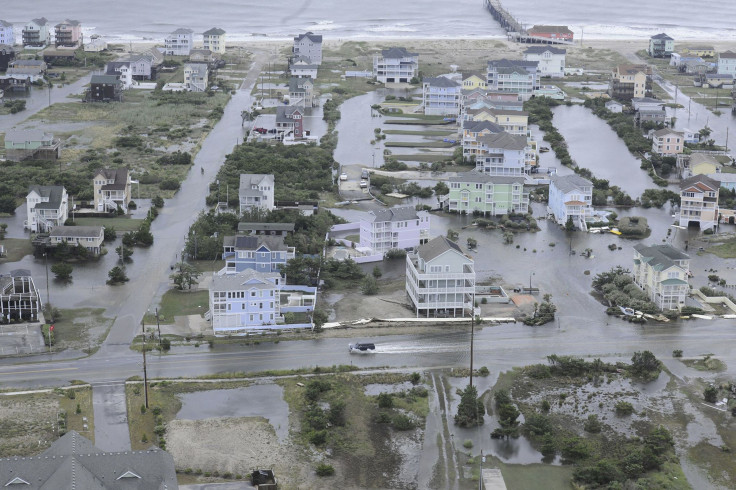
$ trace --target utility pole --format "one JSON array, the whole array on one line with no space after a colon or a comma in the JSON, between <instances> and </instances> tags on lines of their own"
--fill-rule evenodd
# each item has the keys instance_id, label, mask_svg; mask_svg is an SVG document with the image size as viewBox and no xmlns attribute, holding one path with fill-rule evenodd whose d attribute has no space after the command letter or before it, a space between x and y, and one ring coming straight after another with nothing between
<instances>
[{"instance_id":1,"label":"utility pole","mask_svg":"<svg viewBox=\"0 0 736 490\"><path fill-rule=\"evenodd\" d=\"M482 473L484 458L482 448L480 454L479 470L480 468L479 477L479 490L483 490L483 478Z\"/></svg>"},{"instance_id":2,"label":"utility pole","mask_svg":"<svg viewBox=\"0 0 736 490\"><path fill-rule=\"evenodd\" d=\"M145 328L144 322L142 319L143 339L143 362L144 384L145 407L149 408L148 393L147 376L146 353L146 346L145 339L146 341Z\"/></svg>"},{"instance_id":3,"label":"utility pole","mask_svg":"<svg viewBox=\"0 0 736 490\"><path fill-rule=\"evenodd\" d=\"M157 306L155 312L156 316L157 326L158 331L159 345L161 345L161 338L160 325L159 318L158 309Z\"/></svg>"},{"instance_id":4,"label":"utility pole","mask_svg":"<svg viewBox=\"0 0 736 490\"><path fill-rule=\"evenodd\" d=\"M48 258L48 246L45 249L44 257L46 277L47 293L47 302L49 315L51 319L51 324L53 324L53 310L50 299L50 285L49 281Z\"/></svg>"},{"instance_id":5,"label":"utility pole","mask_svg":"<svg viewBox=\"0 0 736 490\"><path fill-rule=\"evenodd\" d=\"M469 386L473 387L472 386L473 376L473 367L474 335L474 311L471 310L471 337L470 360L470 377Z\"/></svg>"}]
</instances>

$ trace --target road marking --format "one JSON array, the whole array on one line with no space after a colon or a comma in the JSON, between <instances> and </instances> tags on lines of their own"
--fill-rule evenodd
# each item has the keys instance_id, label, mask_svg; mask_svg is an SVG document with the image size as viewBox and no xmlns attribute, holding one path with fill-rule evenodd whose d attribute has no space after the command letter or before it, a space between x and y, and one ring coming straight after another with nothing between
<instances>
[{"instance_id":1,"label":"road marking","mask_svg":"<svg viewBox=\"0 0 736 490\"><path fill-rule=\"evenodd\" d=\"M60 371L79 370L75 367L70 367L68 368L58 368L41 370L29 371L2 372L0 372L0 376L4 376L20 374L25 374L40 373L56 371Z\"/></svg>"}]
</instances>

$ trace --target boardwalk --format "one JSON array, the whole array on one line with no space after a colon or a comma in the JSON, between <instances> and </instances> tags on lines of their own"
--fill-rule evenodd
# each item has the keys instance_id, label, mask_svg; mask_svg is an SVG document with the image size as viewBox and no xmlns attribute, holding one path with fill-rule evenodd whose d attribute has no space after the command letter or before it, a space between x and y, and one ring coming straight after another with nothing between
<instances>
[{"instance_id":1,"label":"boardwalk","mask_svg":"<svg viewBox=\"0 0 736 490\"><path fill-rule=\"evenodd\" d=\"M524 28L523 24L516 19L512 14L503 7L500 0L484 0L484 4L495 20L506 30L508 39L521 43L544 44L561 44L572 45L574 42L561 39L555 39L529 35L528 30Z\"/></svg>"}]
</instances>

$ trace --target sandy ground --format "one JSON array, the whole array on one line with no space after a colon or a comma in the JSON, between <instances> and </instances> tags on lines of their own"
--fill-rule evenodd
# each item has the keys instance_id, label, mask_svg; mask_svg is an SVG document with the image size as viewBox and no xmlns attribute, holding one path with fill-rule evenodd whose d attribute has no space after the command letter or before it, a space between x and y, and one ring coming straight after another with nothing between
<instances>
[{"instance_id":1,"label":"sandy ground","mask_svg":"<svg viewBox=\"0 0 736 490\"><path fill-rule=\"evenodd\" d=\"M315 477L309 464L305 464L303 456L290 444L281 445L272 426L265 419L258 417L240 418L209 419L201 420L173 420L168 424L167 437L167 449L173 456L177 469L191 468L197 470L227 472L244 475L257 468L274 469L281 488L316 488Z\"/></svg>"},{"instance_id":2,"label":"sandy ground","mask_svg":"<svg viewBox=\"0 0 736 490\"><path fill-rule=\"evenodd\" d=\"M53 393L17 396L0 396L0 456L5 457L13 455L29 455L37 453L47 448L53 440L57 438L53 431L59 406L58 395Z\"/></svg>"}]
</instances>

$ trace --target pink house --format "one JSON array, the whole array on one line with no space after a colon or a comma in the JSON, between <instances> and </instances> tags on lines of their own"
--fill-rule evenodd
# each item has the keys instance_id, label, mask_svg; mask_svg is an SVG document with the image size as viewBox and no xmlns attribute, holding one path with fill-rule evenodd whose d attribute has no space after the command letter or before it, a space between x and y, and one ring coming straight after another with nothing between
<instances>
[{"instance_id":1,"label":"pink house","mask_svg":"<svg viewBox=\"0 0 736 490\"><path fill-rule=\"evenodd\" d=\"M81 28L80 22L68 19L63 22L55 26L55 43L57 47L62 46L66 46L73 47L78 45L82 39Z\"/></svg>"},{"instance_id":2,"label":"pink house","mask_svg":"<svg viewBox=\"0 0 736 490\"><path fill-rule=\"evenodd\" d=\"M665 128L652 133L652 151L661 156L674 156L684 152L684 133Z\"/></svg>"},{"instance_id":3,"label":"pink house","mask_svg":"<svg viewBox=\"0 0 736 490\"><path fill-rule=\"evenodd\" d=\"M375 253L385 253L392 249L413 249L429 240L430 216L426 211L418 211L414 208L409 206L373 211L360 221L360 246L372 249Z\"/></svg>"}]
</instances>

